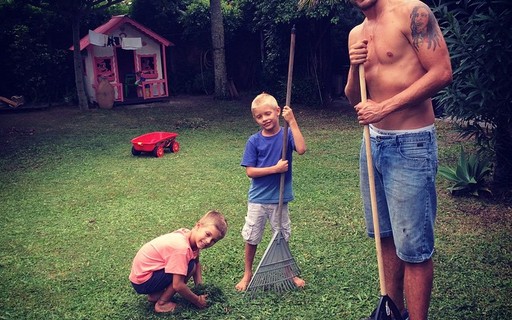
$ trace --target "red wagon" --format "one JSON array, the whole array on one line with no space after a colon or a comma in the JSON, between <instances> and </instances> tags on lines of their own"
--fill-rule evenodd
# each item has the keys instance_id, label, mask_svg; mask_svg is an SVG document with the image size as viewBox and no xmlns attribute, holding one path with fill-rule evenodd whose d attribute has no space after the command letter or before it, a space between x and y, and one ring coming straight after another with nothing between
<instances>
[{"instance_id":1,"label":"red wagon","mask_svg":"<svg viewBox=\"0 0 512 320\"><path fill-rule=\"evenodd\" d=\"M164 149L168 148L170 152L176 153L179 151L180 147L179 143L175 140L178 135L177 133L169 132L150 132L152 133L147 133L140 136L136 137L131 140L132 144L132 155L139 155L143 152L149 153L150 152L156 157L162 157L164 154Z\"/></svg>"}]
</instances>

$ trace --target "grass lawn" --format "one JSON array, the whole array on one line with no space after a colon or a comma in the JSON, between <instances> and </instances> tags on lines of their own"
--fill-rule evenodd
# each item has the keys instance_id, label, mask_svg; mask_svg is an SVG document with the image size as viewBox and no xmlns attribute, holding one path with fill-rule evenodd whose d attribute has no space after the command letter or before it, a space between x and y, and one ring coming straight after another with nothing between
<instances>
[{"instance_id":1,"label":"grass lawn","mask_svg":"<svg viewBox=\"0 0 512 320\"><path fill-rule=\"evenodd\" d=\"M149 108L118 107L82 113L75 107L54 107L44 110L0 113L0 197L1 201L0 246L0 319L327 319L356 320L372 311L378 301L379 287L374 242L366 237L358 185L358 155L362 131L350 108L325 110L295 106L294 112L308 144L308 153L294 157L294 187L296 200L290 204L293 227L290 249L308 285L302 290L290 291L283 294L263 293L251 300L233 289L243 273L243 242L240 231L244 221L249 180L239 165L246 139L259 129L251 118L248 99L237 101L216 101L208 97L179 97ZM448 194L446 180L438 178L439 199L435 261L436 267L430 319L498 319L512 319L512 209L509 204L495 203L492 199L454 198ZM218 209L226 215L231 227L225 239L202 253L204 283L220 290L210 307L204 310L183 306L171 315L154 314L152 305L135 293L127 279L133 257L141 245L155 237L181 227L191 227L208 209ZM167 153L161 158L131 155L131 138L152 131L177 131L181 149L177 154ZM455 164L460 144L449 123L439 121L438 128L440 161L445 164ZM256 256L256 265L269 242L270 234L268 230Z\"/></svg>"}]
</instances>

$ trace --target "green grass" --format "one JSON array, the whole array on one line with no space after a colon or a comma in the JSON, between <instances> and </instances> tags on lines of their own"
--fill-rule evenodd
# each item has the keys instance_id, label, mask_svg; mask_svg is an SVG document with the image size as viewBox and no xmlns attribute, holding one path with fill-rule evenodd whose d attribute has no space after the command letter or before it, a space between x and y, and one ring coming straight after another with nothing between
<instances>
[{"instance_id":1,"label":"green grass","mask_svg":"<svg viewBox=\"0 0 512 320\"><path fill-rule=\"evenodd\" d=\"M358 185L358 154L362 131L350 110L324 110L293 107L309 148L304 156L294 156L294 185L296 200L290 205L293 227L290 249L307 283L305 289L282 294L264 293L251 301L233 289L243 273L243 241L240 234L246 211L246 198L249 181L239 164L246 140L258 128L251 118L248 101L218 101L208 98L192 98L191 104L172 102L157 107L136 109L121 107L84 113L70 107L55 107L48 110L0 114L0 197L1 201L0 248L0 319L332 319L355 320L371 312L378 300L379 291L374 242L366 237ZM512 317L511 284L512 209L505 204L448 196L447 182L439 178L439 204L437 228L436 276L431 308L431 319L508 319ZM133 257L142 244L155 237L180 227L192 227L196 220L209 209L218 209L226 215L231 227L225 239L202 253L204 283L215 289L218 297L207 310L198 310L186 304L172 315L157 315L144 296L136 295L127 279ZM131 138L150 131L178 131L181 151L158 159L150 156L131 156ZM441 122L438 126L441 161L454 163L459 149L449 125ZM255 258L258 262L271 237L268 230Z\"/></svg>"}]
</instances>

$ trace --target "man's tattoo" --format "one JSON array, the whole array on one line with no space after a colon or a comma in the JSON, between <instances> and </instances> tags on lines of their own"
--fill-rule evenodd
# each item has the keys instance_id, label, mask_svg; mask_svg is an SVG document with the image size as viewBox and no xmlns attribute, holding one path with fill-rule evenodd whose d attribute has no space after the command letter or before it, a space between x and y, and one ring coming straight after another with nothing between
<instances>
[{"instance_id":1,"label":"man's tattoo","mask_svg":"<svg viewBox=\"0 0 512 320\"><path fill-rule=\"evenodd\" d=\"M431 48L435 51L436 47L440 45L440 36L437 31L436 25L437 23L435 17L430 10L423 6L417 6L413 8L410 16L411 20L411 30L413 41L413 45L416 50L419 50L420 45L424 42L428 43L427 49Z\"/></svg>"}]
</instances>

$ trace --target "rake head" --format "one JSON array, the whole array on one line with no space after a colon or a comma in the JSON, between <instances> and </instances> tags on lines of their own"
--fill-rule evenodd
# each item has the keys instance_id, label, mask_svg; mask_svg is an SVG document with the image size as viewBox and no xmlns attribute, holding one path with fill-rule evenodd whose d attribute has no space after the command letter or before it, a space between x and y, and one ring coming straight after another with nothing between
<instances>
[{"instance_id":1,"label":"rake head","mask_svg":"<svg viewBox=\"0 0 512 320\"><path fill-rule=\"evenodd\" d=\"M294 259L291 254L287 241L284 238L281 231L274 233L271 241L264 254L247 288L246 293L253 297L259 291L267 291L271 290L277 292L282 292L296 288L293 278L299 275L300 271Z\"/></svg>"}]
</instances>

